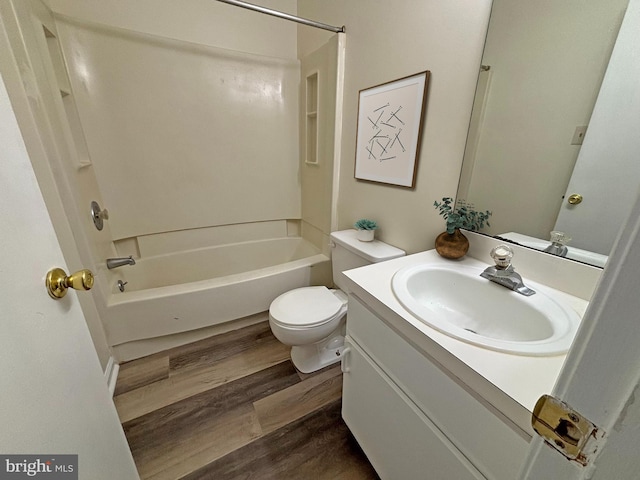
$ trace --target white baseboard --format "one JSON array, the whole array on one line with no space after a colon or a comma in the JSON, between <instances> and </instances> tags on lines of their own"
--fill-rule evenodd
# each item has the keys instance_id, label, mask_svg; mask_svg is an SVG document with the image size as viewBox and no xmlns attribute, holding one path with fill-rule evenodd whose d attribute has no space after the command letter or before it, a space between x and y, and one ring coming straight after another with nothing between
<instances>
[{"instance_id":1,"label":"white baseboard","mask_svg":"<svg viewBox=\"0 0 640 480\"><path fill-rule=\"evenodd\" d=\"M113 397L116 385L119 369L120 368L119 364L115 362L113 355L109 359L104 373L107 384L112 397Z\"/></svg>"}]
</instances>

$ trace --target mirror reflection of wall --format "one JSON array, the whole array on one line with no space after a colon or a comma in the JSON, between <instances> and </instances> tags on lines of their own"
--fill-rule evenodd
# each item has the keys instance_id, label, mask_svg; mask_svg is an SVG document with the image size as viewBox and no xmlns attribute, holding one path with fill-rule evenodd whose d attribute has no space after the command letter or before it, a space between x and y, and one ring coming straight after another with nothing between
<instances>
[{"instance_id":1,"label":"mirror reflection of wall","mask_svg":"<svg viewBox=\"0 0 640 480\"><path fill-rule=\"evenodd\" d=\"M494 0L473 113L457 198L493 212L491 227L482 231L494 235L513 232L547 241L555 223L580 150L581 130L589 124L591 115L628 0L546 0L535 2L524 0Z\"/></svg>"}]
</instances>

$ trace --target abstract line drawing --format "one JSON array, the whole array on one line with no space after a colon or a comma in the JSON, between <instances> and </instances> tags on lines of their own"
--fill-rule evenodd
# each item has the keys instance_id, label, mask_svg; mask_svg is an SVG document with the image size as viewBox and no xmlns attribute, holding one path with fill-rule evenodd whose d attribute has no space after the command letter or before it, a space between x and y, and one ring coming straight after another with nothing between
<instances>
[{"instance_id":1,"label":"abstract line drawing","mask_svg":"<svg viewBox=\"0 0 640 480\"><path fill-rule=\"evenodd\" d=\"M402 130L401 128L395 136L393 141L392 146L396 144L396 142L399 144L402 149L403 152L406 151L403 144L402 143L400 136L402 132Z\"/></svg>"},{"instance_id":2,"label":"abstract line drawing","mask_svg":"<svg viewBox=\"0 0 640 480\"><path fill-rule=\"evenodd\" d=\"M375 128L380 128L378 125L378 123L384 113L384 112L385 111L381 112L375 122L369 117L367 117L368 119L372 124L372 128L377 129Z\"/></svg>"},{"instance_id":3,"label":"abstract line drawing","mask_svg":"<svg viewBox=\"0 0 640 480\"><path fill-rule=\"evenodd\" d=\"M389 122L393 119L395 119L401 123L403 125L405 124L397 114L402 108L402 106L400 106L396 111L391 113L390 118L386 121Z\"/></svg>"},{"instance_id":4,"label":"abstract line drawing","mask_svg":"<svg viewBox=\"0 0 640 480\"><path fill-rule=\"evenodd\" d=\"M414 188L416 166L418 157L425 106L425 102L430 72L426 71L414 75L360 91L358 118L358 129L356 149L355 178L365 180Z\"/></svg>"}]
</instances>

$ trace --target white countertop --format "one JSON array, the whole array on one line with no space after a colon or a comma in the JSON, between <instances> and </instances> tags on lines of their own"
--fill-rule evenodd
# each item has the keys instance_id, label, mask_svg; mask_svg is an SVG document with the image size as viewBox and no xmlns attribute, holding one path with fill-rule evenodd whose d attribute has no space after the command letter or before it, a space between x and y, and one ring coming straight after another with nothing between
<instances>
[{"instance_id":1,"label":"white countertop","mask_svg":"<svg viewBox=\"0 0 640 480\"><path fill-rule=\"evenodd\" d=\"M463 386L498 415L517 426L526 435L533 435L530 423L531 413L537 400L541 395L550 393L563 365L566 355L542 357L525 356L500 352L487 349L452 338L432 328L412 315L398 302L391 288L391 279L398 270L409 265L426 263L451 265L456 264L486 268L487 264L469 257L453 261L442 258L433 250L343 272L348 279L350 292L365 302L384 320L423 353L429 356ZM554 295L561 298L582 317L588 304L585 300L554 290ZM535 289L544 290L549 288L524 278L526 284Z\"/></svg>"}]
</instances>

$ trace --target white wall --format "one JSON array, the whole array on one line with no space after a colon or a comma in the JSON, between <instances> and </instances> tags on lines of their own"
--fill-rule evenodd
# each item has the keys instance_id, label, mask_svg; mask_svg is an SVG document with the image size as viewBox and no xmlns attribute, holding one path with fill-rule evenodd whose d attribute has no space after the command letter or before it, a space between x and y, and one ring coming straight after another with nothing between
<instances>
[{"instance_id":1,"label":"white wall","mask_svg":"<svg viewBox=\"0 0 640 480\"><path fill-rule=\"evenodd\" d=\"M626 5L628 0L605 0L586 3L582 0L546 0L534 2L523 0L494 0L483 63L491 67L491 81L477 148L472 180L466 200L481 209L492 210L491 227L483 231L495 234L514 231L540 238L547 238L554 225L580 146L571 144L576 126L589 125L589 120Z\"/></svg>"},{"instance_id":2,"label":"white wall","mask_svg":"<svg viewBox=\"0 0 640 480\"><path fill-rule=\"evenodd\" d=\"M456 192L477 77L491 4L490 0L420 1L372 2L368 0L324 0L298 0L298 15L331 24L346 26L346 49L345 86L338 219L339 228L348 228L360 217L376 219L381 226L378 237L411 253L433 248L435 237L444 230L444 224L432 206L434 200L447 196L454 196ZM354 166L358 95L360 90L425 70L431 70L431 76L415 190L354 180ZM320 42L324 34L300 28L299 47L301 53L309 51Z\"/></svg>"}]
</instances>

